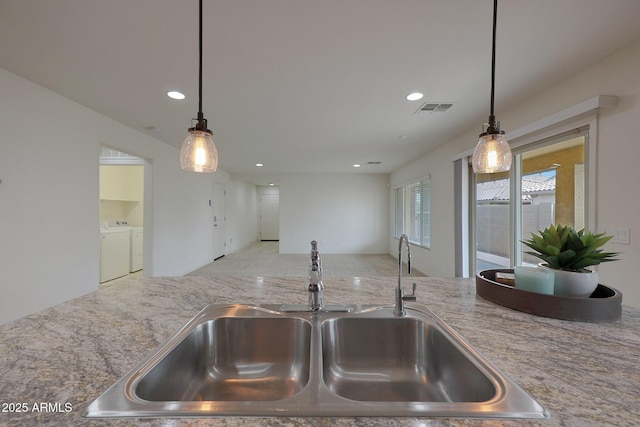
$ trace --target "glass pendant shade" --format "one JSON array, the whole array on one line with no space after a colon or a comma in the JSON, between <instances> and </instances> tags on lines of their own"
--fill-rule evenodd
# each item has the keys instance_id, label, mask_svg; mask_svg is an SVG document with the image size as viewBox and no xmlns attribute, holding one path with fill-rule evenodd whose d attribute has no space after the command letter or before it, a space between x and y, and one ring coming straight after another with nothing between
<instances>
[{"instance_id":1,"label":"glass pendant shade","mask_svg":"<svg viewBox=\"0 0 640 427\"><path fill-rule=\"evenodd\" d=\"M207 172L211 173L217 171L218 161L218 153L210 132L193 129L189 129L188 135L181 146L180 159L182 169L195 172Z\"/></svg>"},{"instance_id":2,"label":"glass pendant shade","mask_svg":"<svg viewBox=\"0 0 640 427\"><path fill-rule=\"evenodd\" d=\"M506 172L510 170L512 162L512 154L508 143L505 137L504 133L482 133L474 151L472 161L473 169L475 173L489 173Z\"/></svg>"}]
</instances>

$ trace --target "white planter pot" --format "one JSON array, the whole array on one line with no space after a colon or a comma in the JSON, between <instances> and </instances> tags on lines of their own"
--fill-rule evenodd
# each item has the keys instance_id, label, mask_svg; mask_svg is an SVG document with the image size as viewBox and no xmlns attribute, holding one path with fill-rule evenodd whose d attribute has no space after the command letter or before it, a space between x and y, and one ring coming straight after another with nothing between
<instances>
[{"instance_id":1,"label":"white planter pot","mask_svg":"<svg viewBox=\"0 0 640 427\"><path fill-rule=\"evenodd\" d=\"M599 279L597 272L593 271L586 273L568 271L552 269L545 264L540 263L539 266L550 270L554 273L554 295L560 296L579 297L589 297L597 287Z\"/></svg>"}]
</instances>

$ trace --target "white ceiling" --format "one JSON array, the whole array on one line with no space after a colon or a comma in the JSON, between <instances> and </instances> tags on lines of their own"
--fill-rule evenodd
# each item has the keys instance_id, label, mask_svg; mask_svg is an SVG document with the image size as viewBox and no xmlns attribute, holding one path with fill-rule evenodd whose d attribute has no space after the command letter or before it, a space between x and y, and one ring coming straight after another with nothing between
<instances>
[{"instance_id":1,"label":"white ceiling","mask_svg":"<svg viewBox=\"0 0 640 427\"><path fill-rule=\"evenodd\" d=\"M220 167L233 174L278 173L388 173L453 137L485 122L489 113L492 0L204 0L203 110L220 154ZM178 148L198 111L197 0L0 0L0 66L10 71ZM640 39L640 0L501 0L498 9L496 111L499 120L501 111L591 64ZM414 113L423 101L454 103L446 113ZM180 90L188 96L181 102L166 97L168 90ZM422 101L407 102L405 95L416 90L426 94ZM378 166L366 165L371 161L383 162ZM353 163L364 165L355 171Z\"/></svg>"}]
</instances>

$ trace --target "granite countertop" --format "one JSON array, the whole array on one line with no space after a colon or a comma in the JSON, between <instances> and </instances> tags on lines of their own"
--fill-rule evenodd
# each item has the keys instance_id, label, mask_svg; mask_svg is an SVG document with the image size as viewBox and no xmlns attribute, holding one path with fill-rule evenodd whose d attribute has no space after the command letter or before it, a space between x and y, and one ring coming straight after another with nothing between
<instances>
[{"instance_id":1,"label":"granite countertop","mask_svg":"<svg viewBox=\"0 0 640 427\"><path fill-rule=\"evenodd\" d=\"M217 278L188 276L177 278L130 278L60 305L0 326L0 426L29 425L119 426L130 425L209 425L212 419L202 418L170 419L87 419L80 416L85 407L159 345L166 341L207 304L238 303L262 304L277 303L306 303L305 278ZM636 426L640 424L640 370L637 365L640 346L640 310L623 305L622 320L600 324L573 322L539 317L501 307L476 296L474 280L467 279L409 278L406 283L417 282L418 301L430 308L523 389L551 412L551 418L543 421L515 420L511 421L434 418L215 418L215 424L228 426L269 425L359 426L382 425L431 426ZM370 304L392 303L396 279L390 278L333 278L325 280L325 301Z\"/></svg>"}]
</instances>

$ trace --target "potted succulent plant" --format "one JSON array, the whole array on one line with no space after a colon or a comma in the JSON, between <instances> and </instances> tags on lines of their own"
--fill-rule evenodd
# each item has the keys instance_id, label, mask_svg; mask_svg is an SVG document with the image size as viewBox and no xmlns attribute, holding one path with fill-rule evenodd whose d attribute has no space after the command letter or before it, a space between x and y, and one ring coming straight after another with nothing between
<instances>
[{"instance_id":1,"label":"potted succulent plant","mask_svg":"<svg viewBox=\"0 0 640 427\"><path fill-rule=\"evenodd\" d=\"M602 263L616 260L618 253L602 251L602 246L614 236L607 236L603 233L595 234L584 230L576 231L573 227L560 225L555 226L551 225L537 234L531 233L531 238L521 242L533 250L524 252L543 260L540 266L552 269L555 277L554 282L554 295L589 297L598 285L598 273L586 268Z\"/></svg>"}]
</instances>

